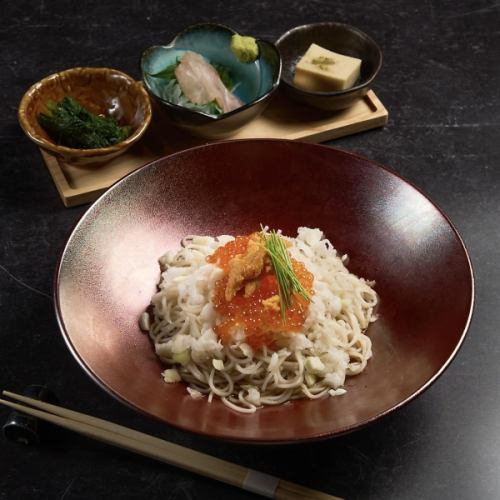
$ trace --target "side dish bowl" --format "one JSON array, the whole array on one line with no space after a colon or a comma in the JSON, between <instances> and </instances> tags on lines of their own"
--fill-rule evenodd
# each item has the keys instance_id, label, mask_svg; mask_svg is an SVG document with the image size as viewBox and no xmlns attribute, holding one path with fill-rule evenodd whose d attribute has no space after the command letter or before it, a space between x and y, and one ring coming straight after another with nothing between
<instances>
[{"instance_id":1,"label":"side dish bowl","mask_svg":"<svg viewBox=\"0 0 500 500\"><path fill-rule=\"evenodd\" d=\"M81 367L102 387L123 402L172 426L209 437L249 443L286 443L330 437L356 430L398 409L428 388L451 362L462 343L471 318L474 293L472 270L466 249L451 222L427 197L399 176L363 157L324 146L281 140L255 140L218 142L168 156L142 167L117 183L95 202L79 221L65 245L55 276L55 309L64 339ZM159 257L169 250L179 250L181 239L188 235L248 234L259 229L261 223L283 230L286 235L295 235L298 226L320 227L340 253L349 255L349 270L375 282L375 289L380 298L379 319L366 331L373 343L373 355L363 373L346 379L346 395L315 400L295 400L282 405L265 407L250 415L236 412L218 400L192 399L183 383L165 384L160 373L166 368L160 362L148 335L139 329L139 318L149 304L160 276Z\"/></svg>"},{"instance_id":2,"label":"side dish bowl","mask_svg":"<svg viewBox=\"0 0 500 500\"><path fill-rule=\"evenodd\" d=\"M109 68L78 67L66 70L50 75L33 85L24 95L19 105L18 114L19 123L28 137L38 146L74 165L83 165L103 163L121 154L140 139L146 130L151 120L152 112L149 98L142 85L123 72ZM91 149L76 149L57 144L38 123L37 117L40 112L46 112L48 101L60 101L66 96L73 97L83 106L93 113L112 117L121 125L129 125L133 128L131 135L123 141L108 147Z\"/></svg>"},{"instance_id":3,"label":"side dish bowl","mask_svg":"<svg viewBox=\"0 0 500 500\"><path fill-rule=\"evenodd\" d=\"M325 22L298 26L288 31L277 40L276 45L281 55L283 67L281 78L282 85L286 94L291 98L299 102L324 110L340 110L348 107L368 92L382 65L382 54L381 50L375 41L359 29L349 25L335 22ZM319 45L324 48L341 54L362 59L360 77L353 87L344 90L329 92L317 92L305 90L296 86L294 82L295 65L304 54L312 43Z\"/></svg>"},{"instance_id":4,"label":"side dish bowl","mask_svg":"<svg viewBox=\"0 0 500 500\"><path fill-rule=\"evenodd\" d=\"M254 63L240 63L230 48L231 37L237 32L221 24L205 23L190 26L177 35L168 46L153 46L144 51L141 60L141 71L145 87L158 107L173 124L184 129L192 134L210 138L221 138L229 136L263 112L279 85L281 72L281 58L274 44L257 39L259 50L259 58ZM193 51L201 55L211 63L221 65L229 71L235 84L234 94L245 104L232 111L218 116L214 116L175 104L162 97L162 88L165 84L162 79L152 76L170 66L188 50Z\"/></svg>"}]
</instances>

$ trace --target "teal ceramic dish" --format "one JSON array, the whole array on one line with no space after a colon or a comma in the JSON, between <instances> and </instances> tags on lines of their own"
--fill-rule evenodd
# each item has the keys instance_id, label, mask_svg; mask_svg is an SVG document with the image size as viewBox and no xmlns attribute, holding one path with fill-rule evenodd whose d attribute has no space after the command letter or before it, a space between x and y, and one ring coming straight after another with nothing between
<instances>
[{"instance_id":1,"label":"teal ceramic dish","mask_svg":"<svg viewBox=\"0 0 500 500\"><path fill-rule=\"evenodd\" d=\"M259 57L254 63L240 63L230 49L231 38L236 32L230 28L219 24L205 23L190 26L177 35L169 45L149 47L143 54L141 60L141 72L146 89L153 100L171 122L193 134L208 138L221 138L230 136L262 112L278 87L281 74L281 57L275 45L258 39ZM244 104L235 110L216 116L169 102L164 96L165 80L153 76L173 64L188 50L200 54L212 64L219 65L227 69L235 86L233 92Z\"/></svg>"}]
</instances>

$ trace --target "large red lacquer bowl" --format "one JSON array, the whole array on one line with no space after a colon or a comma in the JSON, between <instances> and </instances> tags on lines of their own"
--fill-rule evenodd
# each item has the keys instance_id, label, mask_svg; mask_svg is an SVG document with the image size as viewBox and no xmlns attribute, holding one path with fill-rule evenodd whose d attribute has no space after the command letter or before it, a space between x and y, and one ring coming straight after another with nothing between
<instances>
[{"instance_id":1,"label":"large red lacquer bowl","mask_svg":"<svg viewBox=\"0 0 500 500\"><path fill-rule=\"evenodd\" d=\"M64 338L78 362L95 381L118 399L175 427L207 436L242 442L289 442L333 436L359 428L402 406L430 386L450 363L464 339L473 307L473 278L469 258L460 237L445 215L417 189L390 171L366 159L328 147L281 140L250 140L218 143L184 151L145 165L116 184L91 206L74 229L64 249L55 277L56 312ZM149 303L159 278L158 258L168 249L176 249L184 235L244 234L257 230L261 222L293 236L298 226L320 227L340 252L350 255L349 268L358 275L375 280L380 300L380 319L369 328L374 354L363 374L347 379L347 394L342 397L295 401L278 407L265 407L252 415L240 414L224 406L220 401L193 400L182 384L166 385L159 374L164 368L157 359L149 339L138 327L138 318Z\"/></svg>"}]
</instances>

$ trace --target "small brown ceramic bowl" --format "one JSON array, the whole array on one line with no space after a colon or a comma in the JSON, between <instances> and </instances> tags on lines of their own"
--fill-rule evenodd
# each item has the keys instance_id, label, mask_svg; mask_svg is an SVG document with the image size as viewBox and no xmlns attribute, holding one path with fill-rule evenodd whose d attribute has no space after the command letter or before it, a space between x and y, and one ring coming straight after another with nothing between
<instances>
[{"instance_id":1,"label":"small brown ceramic bowl","mask_svg":"<svg viewBox=\"0 0 500 500\"><path fill-rule=\"evenodd\" d=\"M281 82L285 92L291 98L302 103L324 110L340 110L348 107L368 92L382 65L382 52L376 42L359 29L349 25L335 22L323 22L295 27L281 36L276 43L282 59L282 67ZM325 92L308 91L298 87L294 83L294 73L296 64L313 42L326 49L345 55L362 59L360 77L353 87L341 91Z\"/></svg>"},{"instance_id":2,"label":"small brown ceramic bowl","mask_svg":"<svg viewBox=\"0 0 500 500\"><path fill-rule=\"evenodd\" d=\"M149 98L142 85L123 72L108 68L82 68L69 69L50 75L32 86L24 95L19 105L18 116L20 124L27 136L40 147L74 165L83 165L103 163L121 154L141 138L150 123L152 114ZM46 105L48 101L58 102L66 96L71 96L91 112L115 118L120 125L132 125L133 133L125 140L109 147L92 149L75 149L56 144L39 124L37 118L38 113L47 111Z\"/></svg>"},{"instance_id":3,"label":"small brown ceramic bowl","mask_svg":"<svg viewBox=\"0 0 500 500\"><path fill-rule=\"evenodd\" d=\"M461 238L445 215L423 194L399 176L369 160L330 147L290 141L257 139L214 143L173 154L142 167L113 186L90 207L74 229L61 256L55 278L55 305L59 324L69 348L86 373L116 398L147 414L179 428L210 437L250 443L287 443L335 436L359 428L390 413L419 395L439 377L458 351L470 321L473 302L473 280L470 262ZM247 234L258 229L261 222L294 237L299 226L320 227L341 254L349 254L349 270L374 282L380 300L379 319L368 328L374 354L363 373L346 379L347 393L341 397L294 401L278 406L267 406L250 415L238 413L217 400L191 399L183 383L166 384L160 374L165 368L156 355L149 337L139 329L139 318L149 304L160 276L158 258L169 250L178 250L185 235Z\"/></svg>"}]
</instances>

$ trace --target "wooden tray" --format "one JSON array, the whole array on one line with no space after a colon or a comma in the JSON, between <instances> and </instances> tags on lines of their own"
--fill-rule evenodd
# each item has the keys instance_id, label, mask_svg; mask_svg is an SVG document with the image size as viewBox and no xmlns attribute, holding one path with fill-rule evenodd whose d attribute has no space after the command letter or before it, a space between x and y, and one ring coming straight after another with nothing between
<instances>
[{"instance_id":1,"label":"wooden tray","mask_svg":"<svg viewBox=\"0 0 500 500\"><path fill-rule=\"evenodd\" d=\"M42 156L56 185L65 206L70 207L94 201L101 194L114 183L138 167L158 158L175 152L213 141L190 136L169 124L155 114L150 127L141 141L122 155L101 166L76 166L66 163L41 149ZM326 115L319 111L293 103L282 95L277 95L263 114L234 135L230 139L261 138L283 138L318 143L381 126L387 123L388 113L386 109L371 89L365 97L346 110Z\"/></svg>"}]
</instances>

